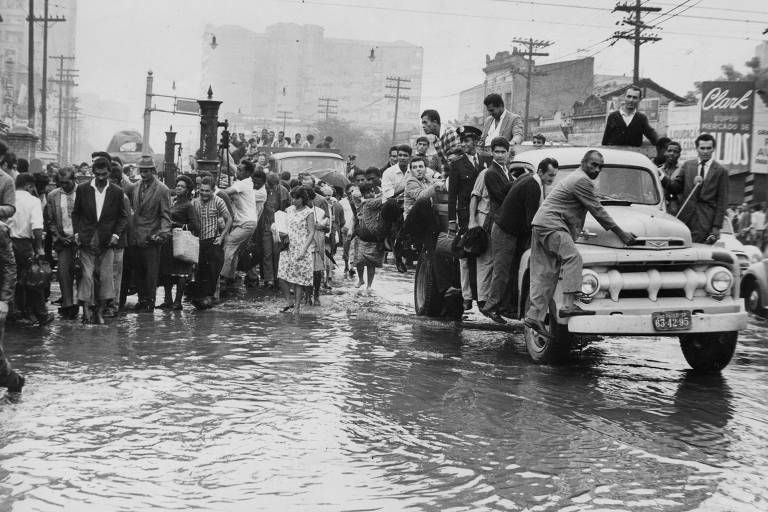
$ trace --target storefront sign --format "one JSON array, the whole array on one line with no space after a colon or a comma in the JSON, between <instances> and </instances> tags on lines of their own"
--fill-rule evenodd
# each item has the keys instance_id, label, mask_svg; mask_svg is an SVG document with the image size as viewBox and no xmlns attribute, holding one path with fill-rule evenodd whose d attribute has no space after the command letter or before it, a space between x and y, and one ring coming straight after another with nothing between
<instances>
[{"instance_id":1,"label":"storefront sign","mask_svg":"<svg viewBox=\"0 0 768 512\"><path fill-rule=\"evenodd\" d=\"M753 125L754 123L752 142L752 154L751 169L753 173L760 174L768 174L768 106L763 98L759 97L755 99Z\"/></svg>"},{"instance_id":2,"label":"storefront sign","mask_svg":"<svg viewBox=\"0 0 768 512\"><path fill-rule=\"evenodd\" d=\"M740 174L749 171L752 152L753 116L755 89L753 82L741 81L718 81L716 82L703 82L702 87L701 117L700 122L702 132L709 133L715 137L716 143L715 159L729 169L732 174Z\"/></svg>"}]
</instances>

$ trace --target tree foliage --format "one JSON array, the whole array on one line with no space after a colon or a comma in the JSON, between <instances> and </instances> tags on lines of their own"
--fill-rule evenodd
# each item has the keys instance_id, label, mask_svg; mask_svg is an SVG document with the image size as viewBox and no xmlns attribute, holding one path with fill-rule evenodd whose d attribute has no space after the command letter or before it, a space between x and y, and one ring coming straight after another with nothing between
<instances>
[{"instance_id":1,"label":"tree foliage","mask_svg":"<svg viewBox=\"0 0 768 512\"><path fill-rule=\"evenodd\" d=\"M721 66L721 74L716 80L738 81L747 80L754 80L756 84L757 93L768 106L768 66L763 66L759 57L756 56L743 64L749 70L745 72L737 70L733 64L729 63ZM686 100L691 100L695 101L697 94L701 95L702 86L702 82L694 82L694 86L695 90L689 91L686 95Z\"/></svg>"}]
</instances>

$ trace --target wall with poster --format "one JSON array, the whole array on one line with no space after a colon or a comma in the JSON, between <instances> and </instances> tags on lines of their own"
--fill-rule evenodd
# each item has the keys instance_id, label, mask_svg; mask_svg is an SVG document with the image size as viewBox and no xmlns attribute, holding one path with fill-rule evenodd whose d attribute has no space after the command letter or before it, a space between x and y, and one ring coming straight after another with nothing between
<instances>
[{"instance_id":1,"label":"wall with poster","mask_svg":"<svg viewBox=\"0 0 768 512\"><path fill-rule=\"evenodd\" d=\"M767 98L762 98L758 97L755 101L753 122L752 153L752 164L751 169L754 174L768 174L768 105L766 105Z\"/></svg>"},{"instance_id":2,"label":"wall with poster","mask_svg":"<svg viewBox=\"0 0 768 512\"><path fill-rule=\"evenodd\" d=\"M701 131L712 134L716 141L716 151L714 158L730 170L731 174L739 174L749 172L752 153L752 143L754 99L755 93L754 82L748 81L716 81L702 83L702 94L700 123Z\"/></svg>"},{"instance_id":3,"label":"wall with poster","mask_svg":"<svg viewBox=\"0 0 768 512\"><path fill-rule=\"evenodd\" d=\"M680 162L698 157L695 147L695 139L700 133L700 108L699 104L678 106L672 102L668 105L667 120L667 137L681 144L681 151Z\"/></svg>"}]
</instances>

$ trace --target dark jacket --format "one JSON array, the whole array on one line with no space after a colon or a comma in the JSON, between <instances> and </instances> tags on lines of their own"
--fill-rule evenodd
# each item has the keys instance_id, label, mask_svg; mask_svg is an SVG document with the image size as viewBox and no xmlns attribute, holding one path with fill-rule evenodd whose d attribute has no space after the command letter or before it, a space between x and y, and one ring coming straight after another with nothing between
<instances>
[{"instance_id":1,"label":"dark jacket","mask_svg":"<svg viewBox=\"0 0 768 512\"><path fill-rule=\"evenodd\" d=\"M501 205L495 214L495 222L504 232L515 236L528 235L532 230L531 223L540 205L541 195L541 188L537 180L531 174L522 177L514 182Z\"/></svg>"},{"instance_id":2,"label":"dark jacket","mask_svg":"<svg viewBox=\"0 0 768 512\"><path fill-rule=\"evenodd\" d=\"M450 163L448 170L448 175L449 179L448 184L449 189L448 208L448 216L449 220L458 220L459 227L467 228L469 219L469 205L474 184L479 172L471 162L465 153L460 158Z\"/></svg>"},{"instance_id":3,"label":"dark jacket","mask_svg":"<svg viewBox=\"0 0 768 512\"><path fill-rule=\"evenodd\" d=\"M485 184L490 200L490 213L492 216L499 207L500 207L512 185L508 175L494 160L491 164L485 174Z\"/></svg>"},{"instance_id":4,"label":"dark jacket","mask_svg":"<svg viewBox=\"0 0 768 512\"><path fill-rule=\"evenodd\" d=\"M642 112L636 112L629 126L626 125L620 111L615 111L610 113L607 119L604 133L602 141L602 145L607 146L633 146L638 147L642 145L644 135L654 145L656 145L658 138L656 131L651 127L647 118Z\"/></svg>"},{"instance_id":5,"label":"dark jacket","mask_svg":"<svg viewBox=\"0 0 768 512\"><path fill-rule=\"evenodd\" d=\"M16 275L17 269L10 236L10 228L4 223L0 221L0 301L9 302L14 301L14 296L16 281ZM0 325L1 330L3 325Z\"/></svg>"},{"instance_id":6,"label":"dark jacket","mask_svg":"<svg viewBox=\"0 0 768 512\"><path fill-rule=\"evenodd\" d=\"M127 226L128 216L123 199L123 191L118 187L110 183L107 187L105 199L100 218L97 221L95 192L90 182L78 185L72 218L74 232L79 235L80 243L86 246L90 246L95 233L97 237L97 246L104 248L108 247L113 234L121 237Z\"/></svg>"},{"instance_id":7,"label":"dark jacket","mask_svg":"<svg viewBox=\"0 0 768 512\"><path fill-rule=\"evenodd\" d=\"M721 229L729 199L729 171L717 162L713 161L707 174L702 183L694 190L696 177L698 173L698 159L685 161L676 177L672 179L666 177L662 178L662 184L668 192L677 193L682 204L690 195L690 200L679 213L679 218L689 227L694 242L704 242L713 228Z\"/></svg>"},{"instance_id":8,"label":"dark jacket","mask_svg":"<svg viewBox=\"0 0 768 512\"><path fill-rule=\"evenodd\" d=\"M142 181L137 182L131 191L126 191L133 207L132 229L131 244L141 247L145 247L150 244L150 236L157 235L164 237L169 236L171 230L170 207L170 194L168 188L155 177L144 193L141 193Z\"/></svg>"}]
</instances>

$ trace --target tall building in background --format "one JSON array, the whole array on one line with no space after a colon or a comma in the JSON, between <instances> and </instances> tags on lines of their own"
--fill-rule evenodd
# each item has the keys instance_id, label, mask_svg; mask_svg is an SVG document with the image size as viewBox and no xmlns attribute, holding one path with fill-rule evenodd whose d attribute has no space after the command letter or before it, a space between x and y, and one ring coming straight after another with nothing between
<instances>
[{"instance_id":1,"label":"tall building in background","mask_svg":"<svg viewBox=\"0 0 768 512\"><path fill-rule=\"evenodd\" d=\"M202 86L205 91L211 84L216 98L223 101L222 112L239 121L238 130L269 128L280 129L285 118L288 129L306 127L327 117L347 120L364 126L392 129L395 101L384 96L396 94L396 90L384 86L392 83L386 77L400 77L409 81L400 84L411 89L400 92L409 99L400 99L398 113L398 130L408 131L419 126L423 49L408 42L384 42L326 38L321 26L280 23L267 27L265 33L257 33L238 26L208 26L203 36ZM211 44L215 35L216 45Z\"/></svg>"},{"instance_id":2,"label":"tall building in background","mask_svg":"<svg viewBox=\"0 0 768 512\"><path fill-rule=\"evenodd\" d=\"M23 0L1 0L3 22L0 25L0 121L6 130L20 126L25 127L29 125L28 112L28 60L29 36L27 19L30 2ZM49 7L48 18L57 18L64 17L66 21L48 23L48 56L65 55L74 57L77 10L77 0L58 0L48 2ZM47 95L47 125L46 136L49 149L55 149L58 138L59 86L50 82L57 78L59 69L58 62L49 58L47 73L48 82ZM34 77L35 131L40 136L43 45L43 22L34 22ZM43 18L45 1L39 0L35 4L35 17ZM74 67L74 61L64 61L64 67L68 69Z\"/></svg>"}]
</instances>

